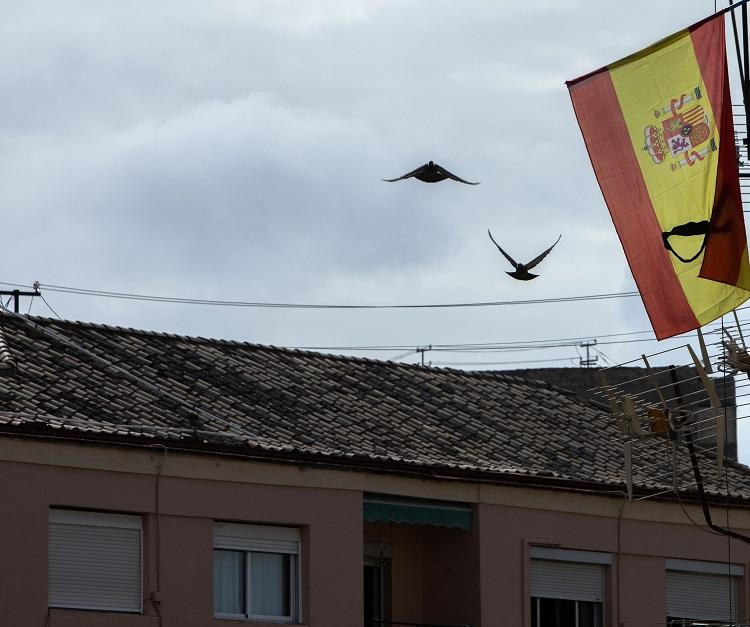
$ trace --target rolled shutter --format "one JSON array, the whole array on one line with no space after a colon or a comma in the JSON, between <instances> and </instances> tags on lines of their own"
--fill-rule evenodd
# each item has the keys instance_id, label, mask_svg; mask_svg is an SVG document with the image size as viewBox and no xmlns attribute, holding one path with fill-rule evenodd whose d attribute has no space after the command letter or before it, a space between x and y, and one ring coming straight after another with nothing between
<instances>
[{"instance_id":1,"label":"rolled shutter","mask_svg":"<svg viewBox=\"0 0 750 627\"><path fill-rule=\"evenodd\" d=\"M532 597L562 599L597 602L604 602L604 566L597 564L531 559L531 580L530 591Z\"/></svg>"},{"instance_id":2,"label":"rolled shutter","mask_svg":"<svg viewBox=\"0 0 750 627\"><path fill-rule=\"evenodd\" d=\"M667 589L667 615L672 617L689 618L699 620L729 620L736 617L737 578L725 575L671 571L667 571L666 575Z\"/></svg>"},{"instance_id":3,"label":"rolled shutter","mask_svg":"<svg viewBox=\"0 0 750 627\"><path fill-rule=\"evenodd\" d=\"M215 523L214 530L214 548L276 553L299 554L299 530L295 528L258 525L227 523Z\"/></svg>"},{"instance_id":4,"label":"rolled shutter","mask_svg":"<svg viewBox=\"0 0 750 627\"><path fill-rule=\"evenodd\" d=\"M60 607L131 612L142 612L141 545L141 517L59 510L51 510L49 526L49 607Z\"/></svg>"}]
</instances>

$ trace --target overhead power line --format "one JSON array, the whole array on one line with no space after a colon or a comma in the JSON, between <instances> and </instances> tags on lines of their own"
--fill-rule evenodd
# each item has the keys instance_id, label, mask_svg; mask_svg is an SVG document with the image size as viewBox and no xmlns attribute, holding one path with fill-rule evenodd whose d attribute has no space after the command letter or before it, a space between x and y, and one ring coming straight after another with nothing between
<instances>
[{"instance_id":1,"label":"overhead power line","mask_svg":"<svg viewBox=\"0 0 750 627\"><path fill-rule=\"evenodd\" d=\"M458 350L466 350L492 348L509 348L514 349L519 347L530 348L545 348L549 345L558 346L570 346L595 338L599 340L606 338L615 338L628 336L650 334L652 337L644 341L656 341L651 330L638 331L604 334L596 334L574 337L533 340L502 342L458 343L450 343L446 344L434 343L430 344L433 350L447 349ZM350 345L348 346L292 346L288 348L303 350L341 350L364 351L389 351L414 349L414 345Z\"/></svg>"},{"instance_id":2,"label":"overhead power line","mask_svg":"<svg viewBox=\"0 0 750 627\"><path fill-rule=\"evenodd\" d=\"M256 303L244 301L205 300L87 289L68 286L35 283L34 287L47 291L77 295L126 299L142 301L248 307L279 307L333 309L435 308L440 307L470 307L508 305L525 303L532 304L581 300L593 300L636 296L638 292L628 292L519 301L503 301L480 303L465 303L402 305L365 305L270 303ZM521 341L430 344L430 351L449 353L506 353L577 347L587 340L597 339L597 345L618 345L635 343L656 342L651 330L601 334L592 334L584 336ZM420 351L415 344L384 345L314 346L289 346L294 349L320 351L343 352L355 351L368 352L386 351L390 352L399 351L398 356L389 358L396 361ZM576 358L520 360L514 363L561 361ZM25 288L26 284L0 282L0 285ZM481 365L499 365L515 362L482 362ZM56 317L60 317L40 293L41 297ZM665 340L685 341L684 335ZM718 321L705 326L708 330L719 325ZM480 362L466 362L459 365L480 365ZM460 362L440 362L441 365L458 364ZM738 312L750 308L746 306L738 308ZM650 337L631 337L646 335Z\"/></svg>"},{"instance_id":3,"label":"overhead power line","mask_svg":"<svg viewBox=\"0 0 750 627\"><path fill-rule=\"evenodd\" d=\"M92 296L184 304L199 304L249 307L253 306L266 307L327 308L358 309L456 307L466 306L470 307L528 303L568 302L574 300L590 300L636 296L638 292L629 292L520 301L502 301L482 303L459 303L423 305L356 305L273 303L255 303L244 301L207 300L96 290L59 285L35 283L35 287L42 288L47 291L87 296ZM507 342L457 343L449 344L431 344L430 351L461 353L506 353L572 347L576 347L582 342L596 338L598 345L614 345L657 341L650 330L602 334L573 337ZM390 359L398 360L417 352L415 345L394 345L305 346L289 346L294 349L324 351L400 352L398 356ZM0 284L15 287L27 287L23 284L4 282ZM61 318L44 299L44 301L56 317ZM652 337L631 338L638 335L648 335Z\"/></svg>"},{"instance_id":4,"label":"overhead power line","mask_svg":"<svg viewBox=\"0 0 750 627\"><path fill-rule=\"evenodd\" d=\"M438 352L477 353L497 353L549 349L580 346L585 341L597 339L597 346L650 342L657 342L652 330L645 330L604 334L592 334L583 336L520 341L468 343L430 343L431 351ZM317 345L298 345L286 347L292 349L314 351L336 351L387 352L400 351L405 352L390 360L398 360L416 352L416 344L385 344L381 345L347 345L329 346ZM721 320L704 325L704 333L712 333L721 328ZM687 342L686 333L661 340L660 344L674 341ZM596 351L606 359L612 360L600 350ZM736 310L743 311L750 309L747 305ZM648 335L651 337L632 338L638 335Z\"/></svg>"},{"instance_id":5,"label":"overhead power line","mask_svg":"<svg viewBox=\"0 0 750 627\"><path fill-rule=\"evenodd\" d=\"M546 359L524 360L473 362L433 361L429 362L434 366L480 366L503 365L537 363L560 362L567 362L571 363L576 362L578 358L574 356L572 357Z\"/></svg>"},{"instance_id":6,"label":"overhead power line","mask_svg":"<svg viewBox=\"0 0 750 627\"><path fill-rule=\"evenodd\" d=\"M639 295L637 291L546 298L498 301L441 303L379 304L333 304L278 302L238 301L211 299L203 299L109 291L40 283L40 288L47 291L95 297L179 304L213 306L257 308L374 310L381 309L423 309L446 308L491 307L522 305L532 305L627 298ZM17 286L20 284L0 282L1 285Z\"/></svg>"}]
</instances>

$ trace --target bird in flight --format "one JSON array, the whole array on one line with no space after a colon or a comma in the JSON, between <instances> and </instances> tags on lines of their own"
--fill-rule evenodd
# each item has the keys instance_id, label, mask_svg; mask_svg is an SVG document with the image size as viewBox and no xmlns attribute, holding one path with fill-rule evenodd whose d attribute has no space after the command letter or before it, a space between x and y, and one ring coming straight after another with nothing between
<instances>
[{"instance_id":1,"label":"bird in flight","mask_svg":"<svg viewBox=\"0 0 750 627\"><path fill-rule=\"evenodd\" d=\"M476 185L480 182L469 182L453 174L441 166L431 161L402 176L392 179L381 179L386 182L394 182L413 177L424 182L431 183L435 183L449 178L458 182L470 185Z\"/></svg>"},{"instance_id":2,"label":"bird in flight","mask_svg":"<svg viewBox=\"0 0 750 627\"><path fill-rule=\"evenodd\" d=\"M526 281L531 280L539 276L528 271L540 263L552 250L561 238L561 234L558 238L555 243L543 252L526 264L518 263L507 253L501 248L494 239L489 229L488 232L490 238L500 252L515 268L515 271L506 273L517 280Z\"/></svg>"}]
</instances>

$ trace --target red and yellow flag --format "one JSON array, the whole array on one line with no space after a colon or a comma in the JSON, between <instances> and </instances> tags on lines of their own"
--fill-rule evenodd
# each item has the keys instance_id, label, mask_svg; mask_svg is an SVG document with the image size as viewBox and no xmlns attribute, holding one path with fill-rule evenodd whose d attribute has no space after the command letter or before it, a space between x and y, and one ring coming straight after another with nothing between
<instances>
[{"instance_id":1,"label":"red and yellow flag","mask_svg":"<svg viewBox=\"0 0 750 627\"><path fill-rule=\"evenodd\" d=\"M720 14L667 38L638 53L568 83L572 102L596 175L657 338L662 339L700 327L735 308L750 297L750 270L739 184L725 48L724 18Z\"/></svg>"}]
</instances>

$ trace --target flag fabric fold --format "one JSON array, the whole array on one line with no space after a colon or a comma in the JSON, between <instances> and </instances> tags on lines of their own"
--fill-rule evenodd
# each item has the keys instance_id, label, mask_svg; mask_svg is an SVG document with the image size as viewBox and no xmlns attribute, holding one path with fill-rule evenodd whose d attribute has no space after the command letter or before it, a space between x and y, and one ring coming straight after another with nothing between
<instances>
[{"instance_id":1,"label":"flag fabric fold","mask_svg":"<svg viewBox=\"0 0 750 627\"><path fill-rule=\"evenodd\" d=\"M591 162L657 338L662 339L703 326L740 305L750 297L750 270L740 192L725 49L724 19L719 14L613 64L568 83L571 99Z\"/></svg>"}]
</instances>

